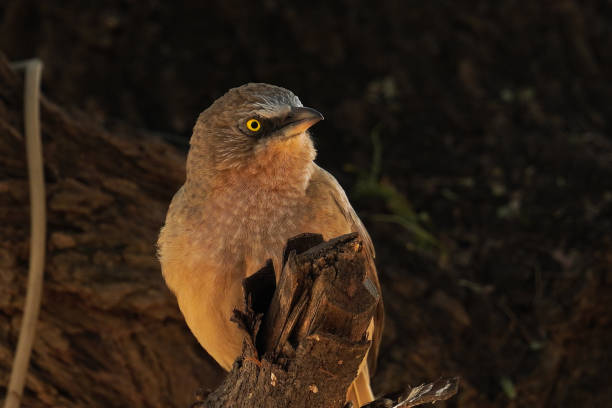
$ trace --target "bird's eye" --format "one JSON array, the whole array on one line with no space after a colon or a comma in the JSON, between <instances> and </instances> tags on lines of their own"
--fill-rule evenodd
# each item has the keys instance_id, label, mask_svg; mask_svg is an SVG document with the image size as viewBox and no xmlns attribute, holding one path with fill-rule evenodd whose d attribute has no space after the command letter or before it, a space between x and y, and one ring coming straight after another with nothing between
<instances>
[{"instance_id":1,"label":"bird's eye","mask_svg":"<svg viewBox=\"0 0 612 408\"><path fill-rule=\"evenodd\" d=\"M246 126L248 129L249 130L253 132L257 132L261 130L261 124L258 120L254 119L250 119L246 122Z\"/></svg>"}]
</instances>

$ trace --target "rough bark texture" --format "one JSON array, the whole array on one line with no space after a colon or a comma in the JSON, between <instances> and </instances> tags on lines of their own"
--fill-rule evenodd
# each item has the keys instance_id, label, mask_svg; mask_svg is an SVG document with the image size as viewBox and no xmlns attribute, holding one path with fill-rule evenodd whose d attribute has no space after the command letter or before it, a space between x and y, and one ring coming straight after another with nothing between
<instances>
[{"instance_id":1,"label":"rough bark texture","mask_svg":"<svg viewBox=\"0 0 612 408\"><path fill-rule=\"evenodd\" d=\"M340 408L344 405L347 389L355 377L369 346L366 331L375 310L380 294L367 288L366 269L369 264L361 243L356 234L349 234L315 246L298 255L296 251L322 241L320 236L304 235L290 241L279 282L260 331L258 321L261 315L247 306L247 313L240 314L243 325L249 333L241 358L235 363L232 371L221 386L211 394L202 405L209 408L234 407L335 407ZM246 298L259 299L270 291L260 285L247 284ZM269 266L261 270L265 277L269 275ZM256 350L255 343L264 344L263 348Z\"/></svg>"},{"instance_id":2,"label":"rough bark texture","mask_svg":"<svg viewBox=\"0 0 612 408\"><path fill-rule=\"evenodd\" d=\"M172 296L163 283L155 255L154 242L174 190L184 181L184 158L165 143L145 133L122 128L112 134L76 113L71 116L46 99L41 104L42 130L47 192L48 241L42 309L23 404L31 407L64 406L113 407L171 406L186 407L193 399L193 392L199 385L212 389L220 375L211 375L217 368L194 340L185 325ZM29 233L29 201L23 132L21 75L11 72L0 53L0 401L5 392L18 334L26 286Z\"/></svg>"}]
</instances>

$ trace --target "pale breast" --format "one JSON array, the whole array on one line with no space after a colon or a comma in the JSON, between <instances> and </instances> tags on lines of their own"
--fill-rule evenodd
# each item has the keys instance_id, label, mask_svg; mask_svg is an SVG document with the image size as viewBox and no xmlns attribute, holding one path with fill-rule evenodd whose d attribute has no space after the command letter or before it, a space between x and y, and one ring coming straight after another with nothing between
<instances>
[{"instance_id":1,"label":"pale breast","mask_svg":"<svg viewBox=\"0 0 612 408\"><path fill-rule=\"evenodd\" d=\"M242 307L241 280L260 269L268 259L272 259L278 277L283 249L288 239L298 234L306 232L322 233L326 240L351 231L351 225L343 215L326 185L316 182L305 190L274 187L244 184L237 188L227 188L204 197L198 197L196 192L182 190L175 196L159 239L160 259L164 276L169 287L176 294L179 305L189 326L202 345L227 370L240 351L242 334L230 320L232 309Z\"/></svg>"},{"instance_id":2,"label":"pale breast","mask_svg":"<svg viewBox=\"0 0 612 408\"><path fill-rule=\"evenodd\" d=\"M279 257L282 252L284 244L288 238L299 233L299 228L303 211L300 207L300 197L296 194L291 194L265 190L260 188L245 186L242 191L229 191L208 204L205 209L205 218L200 237L203 247L209 248L210 254L224 263L229 262L233 259L243 259L246 263L245 277L250 275L263 266L267 259Z\"/></svg>"}]
</instances>

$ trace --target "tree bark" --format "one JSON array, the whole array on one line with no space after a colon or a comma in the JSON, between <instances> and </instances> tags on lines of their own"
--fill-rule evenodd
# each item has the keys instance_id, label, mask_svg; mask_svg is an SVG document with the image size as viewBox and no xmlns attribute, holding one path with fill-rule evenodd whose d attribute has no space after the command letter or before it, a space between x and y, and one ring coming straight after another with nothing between
<instances>
[{"instance_id":1,"label":"tree bark","mask_svg":"<svg viewBox=\"0 0 612 408\"><path fill-rule=\"evenodd\" d=\"M193 401L193 392L199 385L214 389L222 372L198 345L186 327L174 300L162 280L155 254L154 244L172 195L184 180L184 155L156 136L122 126L111 132L76 111L70 114L43 98L41 105L44 165L46 177L48 230L44 289L40 314L23 404L30 407L73 406L104 407L186 406ZM0 401L5 393L20 326L26 288L29 235L29 197L23 133L23 83L21 76L11 71L4 56L0 54Z\"/></svg>"}]
</instances>

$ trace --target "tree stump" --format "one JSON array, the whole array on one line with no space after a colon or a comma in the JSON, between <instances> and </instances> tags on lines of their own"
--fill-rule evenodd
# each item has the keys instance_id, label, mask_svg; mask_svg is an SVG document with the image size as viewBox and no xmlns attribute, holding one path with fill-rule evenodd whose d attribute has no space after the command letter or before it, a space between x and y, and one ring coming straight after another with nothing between
<instances>
[{"instance_id":1,"label":"tree stump","mask_svg":"<svg viewBox=\"0 0 612 408\"><path fill-rule=\"evenodd\" d=\"M210 395L202 405L206 407L265 407L343 407L347 389L357 374L358 368L365 356L370 343L365 334L380 296L366 278L367 259L361 242L356 234L344 235L323 244L320 235L305 234L289 241L278 286L271 299L267 313L263 315L252 307L255 299L270 292L270 285L275 283L264 276L272 276L269 265L245 281L246 311L236 313L236 320L248 333L241 356L222 385ZM303 252L297 252L313 243L319 244Z\"/></svg>"},{"instance_id":2,"label":"tree stump","mask_svg":"<svg viewBox=\"0 0 612 408\"><path fill-rule=\"evenodd\" d=\"M340 408L345 407L346 390L354 379L370 345L366 331L375 311L380 295L367 277L366 269L372 265L367 258L361 241L355 232L324 242L320 234L304 234L290 239L285 249L283 267L276 288L274 271L271 262L243 282L245 302L243 311L235 311L234 320L246 333L242 354L234 364L232 370L220 387L196 404L198 408L236 408L321 407ZM383 397L368 404L364 408L410 407L449 398L457 392L458 378L450 378L408 389L395 395Z\"/></svg>"}]
</instances>

